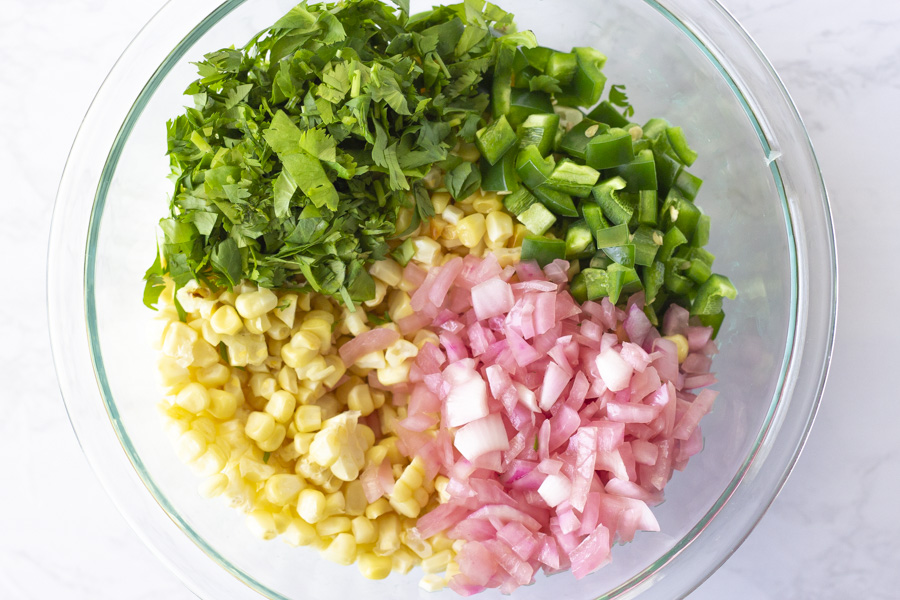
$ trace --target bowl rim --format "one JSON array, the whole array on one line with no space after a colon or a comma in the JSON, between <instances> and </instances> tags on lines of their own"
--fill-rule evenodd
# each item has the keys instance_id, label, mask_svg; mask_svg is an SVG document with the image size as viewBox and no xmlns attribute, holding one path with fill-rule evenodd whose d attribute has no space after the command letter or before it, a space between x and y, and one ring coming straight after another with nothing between
<instances>
[{"instance_id":1,"label":"bowl rim","mask_svg":"<svg viewBox=\"0 0 900 600\"><path fill-rule=\"evenodd\" d=\"M832 222L826 191L805 126L776 73L749 36L716 0L643 0L681 30L715 66L731 88L755 128L782 201L791 261L791 314L779 380L768 411L752 450L725 490L701 520L658 560L600 598L624 598L646 593L653 595L651 587L670 564L685 564L685 552L708 528L744 482L771 432L781 429L798 377L789 377L797 369L806 369L814 391L795 430L799 432L774 478L770 478L765 500L745 519L716 561L705 560L701 573L679 587L684 596L698 586L737 549L774 499L795 464L814 419L827 377L834 337L837 303L837 263ZM167 25L167 16L174 10L183 12L185 0L169 0L135 37L100 88L75 139L59 186L50 237L47 290L54 361L67 411L82 449L110 496L131 525L151 548L195 593L204 594L203 586L177 566L150 531L147 522L164 516L138 516L133 506L123 499L107 478L109 473L130 466L132 479L138 486L130 493L149 492L156 507L203 553L245 585L268 598L285 598L249 577L203 541L171 504L147 472L119 418L106 378L96 330L96 311L93 288L96 244L107 191L123 145L147 100L165 76L202 34L246 0L206 0L191 13L201 16L188 34L179 41L144 84L120 126L115 128L112 145L98 174L95 164L89 174L81 170L81 148L88 146L98 115L110 109L111 95L142 40ZM809 347L804 294L808 300L813 282L806 277L800 261L804 252L799 206L792 206L783 182L779 145L770 143L774 136L759 115L761 100L750 92L749 84L734 76L721 52L722 40L714 40L690 13L700 6L712 7L721 20L757 58L801 132L818 180L824 230L824 242L830 262L830 279L817 287L830 292L824 316L828 322L827 333L814 348ZM99 395L110 432L123 455L115 466L106 463L97 444L85 440L87 416L79 402L96 402ZM61 273L78 262L79 255L84 257L81 282L84 328L72 322L77 313L69 303L60 302ZM68 227L74 188L92 185L96 181L86 236L80 239ZM77 372L66 356L66 341L79 338L90 350L90 372ZM95 412L88 417L94 422L103 417ZM93 395L84 393L93 383Z\"/></svg>"}]
</instances>

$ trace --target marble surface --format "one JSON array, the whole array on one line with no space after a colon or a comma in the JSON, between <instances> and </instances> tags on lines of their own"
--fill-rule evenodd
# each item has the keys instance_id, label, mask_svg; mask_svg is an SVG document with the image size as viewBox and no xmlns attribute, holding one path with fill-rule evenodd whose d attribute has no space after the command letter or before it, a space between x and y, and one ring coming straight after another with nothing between
<instances>
[{"instance_id":1,"label":"marble surface","mask_svg":"<svg viewBox=\"0 0 900 600\"><path fill-rule=\"evenodd\" d=\"M900 3L895 0L723 0L723 4L744 24L782 76L810 130L831 195L841 266L840 314L832 372L818 419L796 470L764 519L730 560L689 598L693 600L900 598L900 519L895 518L900 486L900 436L893 434L900 419L900 405L895 378L900 322L895 316L900 274L893 261L900 251L895 223L900 219L900 204L896 197L896 134L900 129ZM0 456L6 456L0 488L0 599L181 599L194 597L149 552L116 511L92 473L69 426L53 373L44 305L46 239L56 186L71 142L94 93L121 51L163 0L4 0L0 24L0 113L3 117L0 158L4 187L0 200L0 255L20 269L11 273L12 290L0 295L0 321L6 326L0 342L0 401L5 412L0 422Z\"/></svg>"}]
</instances>

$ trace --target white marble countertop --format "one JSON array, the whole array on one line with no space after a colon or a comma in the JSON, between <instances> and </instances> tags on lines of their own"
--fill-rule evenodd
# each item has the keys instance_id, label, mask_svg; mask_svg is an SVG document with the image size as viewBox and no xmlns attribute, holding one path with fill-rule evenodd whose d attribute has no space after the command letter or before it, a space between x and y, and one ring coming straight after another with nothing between
<instances>
[{"instance_id":1,"label":"white marble countertop","mask_svg":"<svg viewBox=\"0 0 900 600\"><path fill-rule=\"evenodd\" d=\"M895 518L900 486L900 437L894 433L900 420L900 396L895 380L900 321L892 314L900 288L900 242L895 223L900 220L900 203L896 196L896 137L900 129L900 3L895 0L722 0L746 27L782 76L810 130L831 195L841 265L840 314L832 372L817 421L796 470L764 519L733 557L691 596L692 600L900 598L900 519ZM0 157L2 179L0 245L7 266L18 265L12 290L0 296L0 399L6 413L0 423L0 455L8 457L0 489L0 598L93 600L150 598L185 599L194 597L153 557L114 509L78 448L58 392L51 363L44 302L46 243L55 191L71 141L95 91L121 51L163 0L4 0L0 24L0 113L3 117Z\"/></svg>"}]
</instances>

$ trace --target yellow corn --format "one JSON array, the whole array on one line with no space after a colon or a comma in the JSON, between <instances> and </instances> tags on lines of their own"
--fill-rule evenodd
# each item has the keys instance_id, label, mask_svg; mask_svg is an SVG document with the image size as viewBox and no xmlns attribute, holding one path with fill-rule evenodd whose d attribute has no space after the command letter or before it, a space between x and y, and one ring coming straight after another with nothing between
<instances>
[{"instance_id":1,"label":"yellow corn","mask_svg":"<svg viewBox=\"0 0 900 600\"><path fill-rule=\"evenodd\" d=\"M211 444L203 454L194 461L192 465L197 473L202 476L208 477L220 472L226 466L228 457L225 451L217 444Z\"/></svg>"},{"instance_id":2,"label":"yellow corn","mask_svg":"<svg viewBox=\"0 0 900 600\"><path fill-rule=\"evenodd\" d=\"M276 422L273 416L264 412L255 411L249 414L244 430L247 437L257 442L268 439L275 431Z\"/></svg>"},{"instance_id":3,"label":"yellow corn","mask_svg":"<svg viewBox=\"0 0 900 600\"><path fill-rule=\"evenodd\" d=\"M501 211L503 210L502 202L498 199L497 194L493 192L485 192L481 198L477 197L473 200L472 205L476 212L486 215L492 212Z\"/></svg>"},{"instance_id":4,"label":"yellow corn","mask_svg":"<svg viewBox=\"0 0 900 600\"><path fill-rule=\"evenodd\" d=\"M352 528L351 520L345 516L331 516L319 521L315 526L317 532L321 537L337 535L337 534L350 532Z\"/></svg>"},{"instance_id":5,"label":"yellow corn","mask_svg":"<svg viewBox=\"0 0 900 600\"><path fill-rule=\"evenodd\" d=\"M415 334L413 341L417 348L421 349L425 343L433 343L437 347L439 347L439 339L436 333L423 329Z\"/></svg>"},{"instance_id":6,"label":"yellow corn","mask_svg":"<svg viewBox=\"0 0 900 600\"><path fill-rule=\"evenodd\" d=\"M293 438L293 444L296 454L300 456L307 454L310 446L315 434L311 432L307 433L297 433ZM296 424L294 424L295 428Z\"/></svg>"},{"instance_id":7,"label":"yellow corn","mask_svg":"<svg viewBox=\"0 0 900 600\"><path fill-rule=\"evenodd\" d=\"M403 268L393 259L388 258L383 260L375 261L369 269L369 273L375 278L380 280L390 287L395 287L399 285L402 278L402 274Z\"/></svg>"},{"instance_id":8,"label":"yellow corn","mask_svg":"<svg viewBox=\"0 0 900 600\"><path fill-rule=\"evenodd\" d=\"M296 371L292 368L288 366L283 366L278 374L277 381L280 387L284 390L296 395L298 391L298 384L296 376Z\"/></svg>"},{"instance_id":9,"label":"yellow corn","mask_svg":"<svg viewBox=\"0 0 900 600\"><path fill-rule=\"evenodd\" d=\"M441 214L447 207L450 203L452 198L448 192L435 192L431 194L431 200L436 214Z\"/></svg>"},{"instance_id":10,"label":"yellow corn","mask_svg":"<svg viewBox=\"0 0 900 600\"><path fill-rule=\"evenodd\" d=\"M284 506L293 503L299 494L306 486L305 482L298 476L294 474L276 474L269 478L266 482L264 490L264 494L267 501L278 506Z\"/></svg>"},{"instance_id":11,"label":"yellow corn","mask_svg":"<svg viewBox=\"0 0 900 600\"><path fill-rule=\"evenodd\" d=\"M192 361L191 366L197 368L204 368L218 363L220 357L217 350L204 339L199 338L193 343L192 354Z\"/></svg>"},{"instance_id":12,"label":"yellow corn","mask_svg":"<svg viewBox=\"0 0 900 600\"><path fill-rule=\"evenodd\" d=\"M322 421L322 411L320 407L316 405L302 405L296 408L294 416L294 423L298 431L302 433L306 433L318 431L321 427Z\"/></svg>"},{"instance_id":13,"label":"yellow corn","mask_svg":"<svg viewBox=\"0 0 900 600\"><path fill-rule=\"evenodd\" d=\"M512 248L520 247L525 236L529 233L527 229L524 225L520 223L516 223L514 226L513 236L509 239L508 246Z\"/></svg>"},{"instance_id":14,"label":"yellow corn","mask_svg":"<svg viewBox=\"0 0 900 600\"><path fill-rule=\"evenodd\" d=\"M689 346L686 336L679 334L669 336L665 336L664 339L670 340L676 345L678 361L680 363L684 362L689 352Z\"/></svg>"},{"instance_id":15,"label":"yellow corn","mask_svg":"<svg viewBox=\"0 0 900 600\"><path fill-rule=\"evenodd\" d=\"M515 248L503 248L491 250L497 259L501 267L512 266L519 262L521 255L521 250L520 246Z\"/></svg>"},{"instance_id":16,"label":"yellow corn","mask_svg":"<svg viewBox=\"0 0 900 600\"><path fill-rule=\"evenodd\" d=\"M365 306L370 308L378 306L383 300L387 291L387 287L385 283L380 281L376 279L374 283L375 283L375 294L373 298L364 302Z\"/></svg>"},{"instance_id":17,"label":"yellow corn","mask_svg":"<svg viewBox=\"0 0 900 600\"><path fill-rule=\"evenodd\" d=\"M244 319L244 326L250 333L257 334L262 334L267 332L271 328L271 323L266 314L250 319Z\"/></svg>"},{"instance_id":18,"label":"yellow corn","mask_svg":"<svg viewBox=\"0 0 900 600\"><path fill-rule=\"evenodd\" d=\"M246 319L254 319L261 316L274 309L278 304L278 298L272 291L261 287L258 291L242 293L235 300L235 307L240 316Z\"/></svg>"},{"instance_id":19,"label":"yellow corn","mask_svg":"<svg viewBox=\"0 0 900 600\"><path fill-rule=\"evenodd\" d=\"M326 368L324 371L324 375L321 380L321 383L327 388L333 388L346 372L346 367L343 361L339 356L333 354L325 357Z\"/></svg>"},{"instance_id":20,"label":"yellow corn","mask_svg":"<svg viewBox=\"0 0 900 600\"><path fill-rule=\"evenodd\" d=\"M402 574L407 574L415 566L419 563L418 558L411 552L408 549L400 548L392 556L392 570Z\"/></svg>"},{"instance_id":21,"label":"yellow corn","mask_svg":"<svg viewBox=\"0 0 900 600\"><path fill-rule=\"evenodd\" d=\"M444 476L440 475L435 478L434 486L435 490L438 494L441 503L449 502L450 497L446 490L447 486L449 483L449 479Z\"/></svg>"},{"instance_id":22,"label":"yellow corn","mask_svg":"<svg viewBox=\"0 0 900 600\"><path fill-rule=\"evenodd\" d=\"M408 359L396 366L387 366L377 369L377 376L380 383L385 386L389 386L408 381L409 377L409 372L413 362L412 360Z\"/></svg>"},{"instance_id":23,"label":"yellow corn","mask_svg":"<svg viewBox=\"0 0 900 600\"><path fill-rule=\"evenodd\" d=\"M273 452L279 449L285 440L286 434L286 427L281 424L276 424L272 433L267 438L258 441L258 446L265 452Z\"/></svg>"},{"instance_id":24,"label":"yellow corn","mask_svg":"<svg viewBox=\"0 0 900 600\"><path fill-rule=\"evenodd\" d=\"M355 538L349 533L339 533L334 539L322 552L322 556L328 560L343 565L350 565L356 560L357 546Z\"/></svg>"},{"instance_id":25,"label":"yellow corn","mask_svg":"<svg viewBox=\"0 0 900 600\"><path fill-rule=\"evenodd\" d=\"M387 499L382 497L367 506L365 513L366 519L375 520L381 516L389 512L391 508Z\"/></svg>"},{"instance_id":26,"label":"yellow corn","mask_svg":"<svg viewBox=\"0 0 900 600\"><path fill-rule=\"evenodd\" d=\"M353 336L357 336L370 330L367 324L367 316L364 310L358 308L353 312L345 311L342 317L342 333L349 334Z\"/></svg>"},{"instance_id":27,"label":"yellow corn","mask_svg":"<svg viewBox=\"0 0 900 600\"><path fill-rule=\"evenodd\" d=\"M465 215L462 209L454 205L448 206L440 213L443 219L449 224L455 226ZM453 228L454 233L450 236L444 235L442 231L442 237L449 239L454 239L456 233L455 227Z\"/></svg>"},{"instance_id":28,"label":"yellow corn","mask_svg":"<svg viewBox=\"0 0 900 600\"><path fill-rule=\"evenodd\" d=\"M266 464L248 452L248 453L241 457L239 464L239 470L242 477L252 483L258 483L266 480L275 474L275 468Z\"/></svg>"},{"instance_id":29,"label":"yellow corn","mask_svg":"<svg viewBox=\"0 0 900 600\"><path fill-rule=\"evenodd\" d=\"M277 383L274 377L273 377L267 373L254 373L250 379L250 388L254 395L261 398L270 399L277 389Z\"/></svg>"},{"instance_id":30,"label":"yellow corn","mask_svg":"<svg viewBox=\"0 0 900 600\"><path fill-rule=\"evenodd\" d=\"M444 571L452 559L452 555L451 550L447 549L436 553L429 557L422 560L422 568L425 573L439 573Z\"/></svg>"},{"instance_id":31,"label":"yellow corn","mask_svg":"<svg viewBox=\"0 0 900 600\"><path fill-rule=\"evenodd\" d=\"M325 516L326 503L324 494L319 490L307 488L299 492L297 504L297 513L304 521L310 524L315 524L322 520Z\"/></svg>"},{"instance_id":32,"label":"yellow corn","mask_svg":"<svg viewBox=\"0 0 900 600\"><path fill-rule=\"evenodd\" d=\"M393 322L397 322L406 317L411 316L416 313L412 308L409 294L401 289L393 293L390 299L388 310L389 315Z\"/></svg>"},{"instance_id":33,"label":"yellow corn","mask_svg":"<svg viewBox=\"0 0 900 600\"><path fill-rule=\"evenodd\" d=\"M207 450L207 442L202 434L194 430L188 430L179 437L177 444L176 451L180 459L184 462L190 462L200 457Z\"/></svg>"},{"instance_id":34,"label":"yellow corn","mask_svg":"<svg viewBox=\"0 0 900 600\"><path fill-rule=\"evenodd\" d=\"M296 547L309 545L318 539L315 528L301 519L292 519L286 528L283 534L283 539L289 544Z\"/></svg>"},{"instance_id":35,"label":"yellow corn","mask_svg":"<svg viewBox=\"0 0 900 600\"><path fill-rule=\"evenodd\" d=\"M413 238L413 246L415 251L412 258L418 262L428 265L433 265L437 264L441 256L441 245L430 237L424 236Z\"/></svg>"},{"instance_id":36,"label":"yellow corn","mask_svg":"<svg viewBox=\"0 0 900 600\"><path fill-rule=\"evenodd\" d=\"M457 234L461 243L466 247L471 249L477 247L484 237L486 230L486 224L484 215L480 213L475 213L460 220L456 226Z\"/></svg>"},{"instance_id":37,"label":"yellow corn","mask_svg":"<svg viewBox=\"0 0 900 600\"><path fill-rule=\"evenodd\" d=\"M486 218L486 232L489 243L502 245L513 236L514 229L512 218L506 213L500 210L489 212Z\"/></svg>"},{"instance_id":38,"label":"yellow corn","mask_svg":"<svg viewBox=\"0 0 900 600\"><path fill-rule=\"evenodd\" d=\"M388 364L392 367L396 367L400 365L407 359L416 357L419 349L417 345L401 338L385 350L385 358Z\"/></svg>"},{"instance_id":39,"label":"yellow corn","mask_svg":"<svg viewBox=\"0 0 900 600\"><path fill-rule=\"evenodd\" d=\"M230 378L230 367L218 362L217 363L198 369L195 374L198 383L208 388L210 388L224 385Z\"/></svg>"},{"instance_id":40,"label":"yellow corn","mask_svg":"<svg viewBox=\"0 0 900 600\"><path fill-rule=\"evenodd\" d=\"M428 592L436 592L446 587L447 581L445 577L434 573L428 573L421 578L419 582L419 587Z\"/></svg>"},{"instance_id":41,"label":"yellow corn","mask_svg":"<svg viewBox=\"0 0 900 600\"><path fill-rule=\"evenodd\" d=\"M374 554L381 556L389 556L399 549L401 544L399 536L400 530L400 523L397 515L389 512L383 515L377 519L378 529L378 539L374 548Z\"/></svg>"},{"instance_id":42,"label":"yellow corn","mask_svg":"<svg viewBox=\"0 0 900 600\"><path fill-rule=\"evenodd\" d=\"M380 556L367 552L358 556L358 567L362 575L368 579L375 580L379 580L384 579L391 574L393 559L389 556Z\"/></svg>"},{"instance_id":43,"label":"yellow corn","mask_svg":"<svg viewBox=\"0 0 900 600\"><path fill-rule=\"evenodd\" d=\"M266 540L273 539L277 534L277 528L272 514L266 511L257 509L248 514L246 521L248 527L253 534L258 538Z\"/></svg>"},{"instance_id":44,"label":"yellow corn","mask_svg":"<svg viewBox=\"0 0 900 600\"><path fill-rule=\"evenodd\" d=\"M273 311L273 315L289 328L293 328L294 324L298 301L298 295L290 293L281 296L276 307Z\"/></svg>"},{"instance_id":45,"label":"yellow corn","mask_svg":"<svg viewBox=\"0 0 900 600\"><path fill-rule=\"evenodd\" d=\"M287 424L292 419L296 406L296 398L290 393L283 390L278 390L272 394L264 410L272 415L278 423Z\"/></svg>"},{"instance_id":46,"label":"yellow corn","mask_svg":"<svg viewBox=\"0 0 900 600\"><path fill-rule=\"evenodd\" d=\"M359 357L354 364L359 367L369 369L377 369L384 368L387 363L386 363L383 351L374 351Z\"/></svg>"},{"instance_id":47,"label":"yellow corn","mask_svg":"<svg viewBox=\"0 0 900 600\"><path fill-rule=\"evenodd\" d=\"M377 532L373 521L365 516L357 516L351 520L352 533L356 539L358 544L368 544L375 543L377 539Z\"/></svg>"},{"instance_id":48,"label":"yellow corn","mask_svg":"<svg viewBox=\"0 0 900 600\"><path fill-rule=\"evenodd\" d=\"M364 384L358 384L351 389L347 396L347 405L350 410L358 411L362 416L366 416L372 413L375 409L369 386Z\"/></svg>"}]
</instances>

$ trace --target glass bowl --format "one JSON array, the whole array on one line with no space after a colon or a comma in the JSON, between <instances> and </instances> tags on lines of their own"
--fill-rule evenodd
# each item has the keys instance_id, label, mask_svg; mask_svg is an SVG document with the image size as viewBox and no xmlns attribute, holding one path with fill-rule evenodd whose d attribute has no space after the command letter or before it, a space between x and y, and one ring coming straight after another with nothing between
<instances>
[{"instance_id":1,"label":"glass bowl","mask_svg":"<svg viewBox=\"0 0 900 600\"><path fill-rule=\"evenodd\" d=\"M714 411L704 420L705 448L667 487L665 503L656 509L662 533L640 533L632 544L614 547L612 564L577 582L568 572L515 591L522 600L556 596L566 598L674 598L686 595L722 564L750 532L782 486L803 445L822 393L832 345L836 304L836 263L833 235L825 188L803 124L773 69L740 26L713 0L519 0L505 3L515 10L520 29L533 29L542 43L553 47L593 46L607 54L609 82L626 85L639 122L657 115L683 127L700 158L692 170L706 181L698 202L713 220L710 248L717 256L717 271L728 274L741 293L726 305L728 316L719 337L721 352L714 362L721 394ZM141 305L142 275L154 257L156 222L165 213L169 192L164 123L190 101L181 94L196 73L189 62L214 49L244 42L288 10L295 0L170 0L131 43L102 86L78 133L59 190L51 231L48 291L54 358L69 415L85 453L114 501L144 542L200 597L209 598L403 598L418 597L417 577L395 575L383 582L368 582L354 569L327 563L315 551L252 538L238 514L223 503L199 498L194 474L178 461L155 407L161 396L147 328L154 314Z\"/></svg>"}]
</instances>

